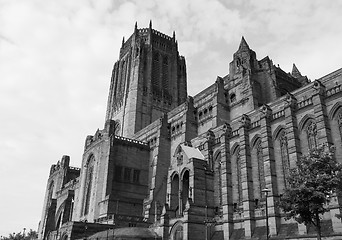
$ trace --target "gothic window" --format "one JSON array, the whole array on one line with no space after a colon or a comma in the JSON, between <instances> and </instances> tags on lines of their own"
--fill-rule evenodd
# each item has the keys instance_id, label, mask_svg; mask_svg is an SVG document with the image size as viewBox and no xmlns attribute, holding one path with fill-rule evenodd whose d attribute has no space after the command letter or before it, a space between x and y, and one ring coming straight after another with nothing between
<instances>
[{"instance_id":1,"label":"gothic window","mask_svg":"<svg viewBox=\"0 0 342 240\"><path fill-rule=\"evenodd\" d=\"M317 127L315 122L311 120L307 126L306 130L308 142L309 149L312 149L317 147Z\"/></svg>"},{"instance_id":2,"label":"gothic window","mask_svg":"<svg viewBox=\"0 0 342 240\"><path fill-rule=\"evenodd\" d=\"M172 177L171 178L171 191L170 196L171 194L169 201L170 199L170 208L177 216L177 213L179 209L179 178L178 174L176 174Z\"/></svg>"},{"instance_id":3,"label":"gothic window","mask_svg":"<svg viewBox=\"0 0 342 240\"><path fill-rule=\"evenodd\" d=\"M232 103L236 101L236 94L234 93L233 92L230 96L230 102Z\"/></svg>"},{"instance_id":4,"label":"gothic window","mask_svg":"<svg viewBox=\"0 0 342 240\"><path fill-rule=\"evenodd\" d=\"M183 227L184 226L180 225L179 226L178 225L174 231L173 238L171 239L176 240L183 240Z\"/></svg>"},{"instance_id":5,"label":"gothic window","mask_svg":"<svg viewBox=\"0 0 342 240\"><path fill-rule=\"evenodd\" d=\"M238 57L236 61L236 65L238 68L241 64L241 59L239 58Z\"/></svg>"},{"instance_id":6,"label":"gothic window","mask_svg":"<svg viewBox=\"0 0 342 240\"><path fill-rule=\"evenodd\" d=\"M182 210L186 209L185 208L185 206L189 197L189 178L190 178L189 174L189 170L188 170L184 172L182 180L182 197L181 195L182 199Z\"/></svg>"},{"instance_id":7,"label":"gothic window","mask_svg":"<svg viewBox=\"0 0 342 240\"><path fill-rule=\"evenodd\" d=\"M127 62L123 61L121 67L121 76L120 83L119 92L120 90L119 94L122 94L124 90L124 88L126 77L126 63Z\"/></svg>"},{"instance_id":8,"label":"gothic window","mask_svg":"<svg viewBox=\"0 0 342 240\"><path fill-rule=\"evenodd\" d=\"M238 201L241 205L242 201L242 179L241 168L242 166L240 154L240 150L239 146L236 150L236 158L237 174L237 178L238 194Z\"/></svg>"},{"instance_id":9,"label":"gothic window","mask_svg":"<svg viewBox=\"0 0 342 240\"><path fill-rule=\"evenodd\" d=\"M87 215L89 212L90 205L90 201L92 189L92 185L94 168L94 156L92 155L89 160L87 166L86 173L86 177L85 194L85 198L84 211L84 215Z\"/></svg>"},{"instance_id":10,"label":"gothic window","mask_svg":"<svg viewBox=\"0 0 342 240\"><path fill-rule=\"evenodd\" d=\"M48 201L50 202L52 198L54 186L54 184L53 180L50 184L48 191Z\"/></svg>"},{"instance_id":11,"label":"gothic window","mask_svg":"<svg viewBox=\"0 0 342 240\"><path fill-rule=\"evenodd\" d=\"M261 142L259 139L258 142L256 144L256 151L258 164L259 180L260 196L262 196L262 192L260 191L266 187L265 180L265 176L264 165L262 149Z\"/></svg>"},{"instance_id":12,"label":"gothic window","mask_svg":"<svg viewBox=\"0 0 342 240\"><path fill-rule=\"evenodd\" d=\"M339 135L340 133L341 140L342 142L342 113L341 111L338 115L337 121L338 123Z\"/></svg>"},{"instance_id":13,"label":"gothic window","mask_svg":"<svg viewBox=\"0 0 342 240\"><path fill-rule=\"evenodd\" d=\"M115 120L114 130L114 134L117 135L121 134L120 133L120 129L121 129L120 125L120 121L119 120Z\"/></svg>"},{"instance_id":14,"label":"gothic window","mask_svg":"<svg viewBox=\"0 0 342 240\"><path fill-rule=\"evenodd\" d=\"M124 171L124 181L126 182L130 182L131 173L131 169L129 168L125 168Z\"/></svg>"},{"instance_id":15,"label":"gothic window","mask_svg":"<svg viewBox=\"0 0 342 240\"><path fill-rule=\"evenodd\" d=\"M285 188L287 184L287 177L289 173L290 166L288 148L288 143L285 131L283 131L280 135L279 139L280 145L281 154L282 164L283 170L284 182Z\"/></svg>"},{"instance_id":16,"label":"gothic window","mask_svg":"<svg viewBox=\"0 0 342 240\"><path fill-rule=\"evenodd\" d=\"M222 172L221 165L221 153L218 153L216 157L215 156L214 167L215 165L214 172L214 176L215 200L215 205L219 207L222 205L222 180L221 176Z\"/></svg>"},{"instance_id":17,"label":"gothic window","mask_svg":"<svg viewBox=\"0 0 342 240\"><path fill-rule=\"evenodd\" d=\"M152 76L152 85L154 90L158 92L159 91L159 87L160 71L159 55L160 54L156 53L153 55L153 59Z\"/></svg>"},{"instance_id":18,"label":"gothic window","mask_svg":"<svg viewBox=\"0 0 342 240\"><path fill-rule=\"evenodd\" d=\"M117 61L114 66L114 68L112 74L112 80L114 83L114 95L117 96L118 92L117 94L118 80L119 68L119 64Z\"/></svg>"},{"instance_id":19,"label":"gothic window","mask_svg":"<svg viewBox=\"0 0 342 240\"><path fill-rule=\"evenodd\" d=\"M140 171L141 170L133 170L133 183L139 183Z\"/></svg>"},{"instance_id":20,"label":"gothic window","mask_svg":"<svg viewBox=\"0 0 342 240\"><path fill-rule=\"evenodd\" d=\"M164 92L168 92L169 87L168 72L168 58L166 57L165 56L163 60L162 75L162 82L163 90Z\"/></svg>"}]
</instances>

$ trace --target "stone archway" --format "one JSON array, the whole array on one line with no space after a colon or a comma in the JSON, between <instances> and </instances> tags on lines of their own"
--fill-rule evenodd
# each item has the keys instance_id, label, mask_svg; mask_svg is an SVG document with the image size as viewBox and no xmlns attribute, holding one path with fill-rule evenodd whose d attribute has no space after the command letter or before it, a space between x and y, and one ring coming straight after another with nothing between
<instances>
[{"instance_id":1,"label":"stone archway","mask_svg":"<svg viewBox=\"0 0 342 240\"><path fill-rule=\"evenodd\" d=\"M171 240L183 240L183 223L181 222L177 222L179 223L176 223L171 231L170 237L171 235Z\"/></svg>"}]
</instances>

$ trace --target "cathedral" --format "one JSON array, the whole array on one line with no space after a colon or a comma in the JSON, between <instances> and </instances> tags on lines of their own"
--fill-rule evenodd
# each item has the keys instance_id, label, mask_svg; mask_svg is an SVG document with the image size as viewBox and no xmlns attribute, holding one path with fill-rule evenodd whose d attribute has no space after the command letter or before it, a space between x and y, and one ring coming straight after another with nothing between
<instances>
[{"instance_id":1,"label":"cathedral","mask_svg":"<svg viewBox=\"0 0 342 240\"><path fill-rule=\"evenodd\" d=\"M285 72L267 56L259 60L243 37L230 63L227 75L213 80L212 84L195 96L187 95L187 75L185 58L179 54L175 33L169 36L153 29L151 21L148 28L138 28L136 23L133 33L127 40L123 39L118 60L114 65L111 76L105 121L103 128L86 137L81 168L70 166L70 157L65 155L50 168L41 219L38 231L40 239L48 240L91 239L139 239L194 240L266 239L268 222L270 239L304 239L316 237L314 227L297 223L293 220L284 221L284 215L277 205L279 198L286 187L289 170L297 166L295 161L310 149L322 144L336 145L336 160L342 163L342 68L313 81L304 76L293 63L292 72ZM342 239L342 221L335 216L341 213L342 198L335 196L329 204L330 211L323 215L322 226L323 236L330 236L326 239Z\"/></svg>"}]
</instances>

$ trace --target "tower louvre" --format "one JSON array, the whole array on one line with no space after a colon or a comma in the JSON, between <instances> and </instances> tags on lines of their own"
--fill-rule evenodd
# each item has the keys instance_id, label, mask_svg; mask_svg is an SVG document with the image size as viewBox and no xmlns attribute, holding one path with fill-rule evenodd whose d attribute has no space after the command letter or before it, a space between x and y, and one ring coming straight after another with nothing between
<instances>
[{"instance_id":1,"label":"tower louvre","mask_svg":"<svg viewBox=\"0 0 342 240\"><path fill-rule=\"evenodd\" d=\"M186 81L186 67L185 58L179 55L177 42L175 38L175 34L171 37L161 33L152 28L152 22L148 28L138 29L137 24L135 25L134 32L127 41L123 40L118 61L114 64L111 81L107 106L106 120L115 120L117 124L116 134L127 137L132 137L135 133L159 118L162 114L167 112L184 102L187 96Z\"/></svg>"}]
</instances>

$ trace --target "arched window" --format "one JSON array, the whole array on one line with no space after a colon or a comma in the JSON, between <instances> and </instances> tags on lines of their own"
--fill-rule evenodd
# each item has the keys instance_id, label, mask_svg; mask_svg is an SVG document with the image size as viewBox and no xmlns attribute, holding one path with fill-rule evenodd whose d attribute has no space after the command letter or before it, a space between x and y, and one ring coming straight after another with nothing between
<instances>
[{"instance_id":1,"label":"arched window","mask_svg":"<svg viewBox=\"0 0 342 240\"><path fill-rule=\"evenodd\" d=\"M221 154L220 152L215 156L214 163L214 194L215 208L216 206L219 210L221 208L222 204L222 180L221 176L222 172L221 165Z\"/></svg>"},{"instance_id":2,"label":"arched window","mask_svg":"<svg viewBox=\"0 0 342 240\"><path fill-rule=\"evenodd\" d=\"M236 101L236 94L234 93L233 92L230 96L230 102L232 103Z\"/></svg>"},{"instance_id":3,"label":"arched window","mask_svg":"<svg viewBox=\"0 0 342 240\"><path fill-rule=\"evenodd\" d=\"M178 174L174 174L172 177L171 182L171 194L170 205L170 209L175 212L176 216L179 208L179 176Z\"/></svg>"},{"instance_id":4,"label":"arched window","mask_svg":"<svg viewBox=\"0 0 342 240\"><path fill-rule=\"evenodd\" d=\"M156 52L153 56L152 76L152 86L153 90L159 92L159 87L160 71L159 54L157 53Z\"/></svg>"},{"instance_id":5,"label":"arched window","mask_svg":"<svg viewBox=\"0 0 342 240\"><path fill-rule=\"evenodd\" d=\"M121 126L121 125L119 120L115 120L114 130L114 134L117 135L119 135L120 134Z\"/></svg>"},{"instance_id":6,"label":"arched window","mask_svg":"<svg viewBox=\"0 0 342 240\"><path fill-rule=\"evenodd\" d=\"M261 191L266 187L265 178L264 164L263 157L262 149L261 140L259 139L256 144L256 150L258 165L259 178L259 182L260 196L262 196L263 195Z\"/></svg>"},{"instance_id":7,"label":"arched window","mask_svg":"<svg viewBox=\"0 0 342 240\"><path fill-rule=\"evenodd\" d=\"M163 90L164 92L168 92L169 88L168 70L168 58L166 57L165 56L163 60L162 75L162 82Z\"/></svg>"},{"instance_id":8,"label":"arched window","mask_svg":"<svg viewBox=\"0 0 342 240\"><path fill-rule=\"evenodd\" d=\"M119 88L119 93L121 96L124 91L125 84L126 80L126 65L127 65L125 61L122 61L121 68L121 76Z\"/></svg>"},{"instance_id":9,"label":"arched window","mask_svg":"<svg viewBox=\"0 0 342 240\"><path fill-rule=\"evenodd\" d=\"M185 206L189 197L189 170L188 170L184 172L182 182L182 210L186 209L185 208Z\"/></svg>"},{"instance_id":10,"label":"arched window","mask_svg":"<svg viewBox=\"0 0 342 240\"><path fill-rule=\"evenodd\" d=\"M85 192L84 212L84 215L86 215L89 213L90 203L92 188L93 177L94 169L94 163L95 159L93 155L92 154L88 161L86 173L86 177Z\"/></svg>"},{"instance_id":11,"label":"arched window","mask_svg":"<svg viewBox=\"0 0 342 240\"><path fill-rule=\"evenodd\" d=\"M175 229L172 237L172 240L183 240L183 227L182 225L178 225Z\"/></svg>"},{"instance_id":12,"label":"arched window","mask_svg":"<svg viewBox=\"0 0 342 240\"><path fill-rule=\"evenodd\" d=\"M238 194L238 200L239 204L242 204L242 179L241 168L242 166L240 154L240 149L238 146L235 152L236 158L237 174L237 178Z\"/></svg>"},{"instance_id":13,"label":"arched window","mask_svg":"<svg viewBox=\"0 0 342 240\"><path fill-rule=\"evenodd\" d=\"M339 132L341 140L342 142L342 112L341 110L337 117L337 120Z\"/></svg>"},{"instance_id":14,"label":"arched window","mask_svg":"<svg viewBox=\"0 0 342 240\"><path fill-rule=\"evenodd\" d=\"M48 191L48 199L47 197L48 202L51 202L52 196L53 196L54 182L52 181L49 186Z\"/></svg>"},{"instance_id":15,"label":"arched window","mask_svg":"<svg viewBox=\"0 0 342 240\"><path fill-rule=\"evenodd\" d=\"M288 143L285 131L282 131L279 136L279 140L281 153L282 165L283 169L284 185L286 188L287 184L287 177L289 174L290 165L289 158L288 147Z\"/></svg>"},{"instance_id":16,"label":"arched window","mask_svg":"<svg viewBox=\"0 0 342 240\"><path fill-rule=\"evenodd\" d=\"M317 147L317 127L315 122L311 120L307 125L306 132L307 133L308 145L309 149L312 149Z\"/></svg>"}]
</instances>

